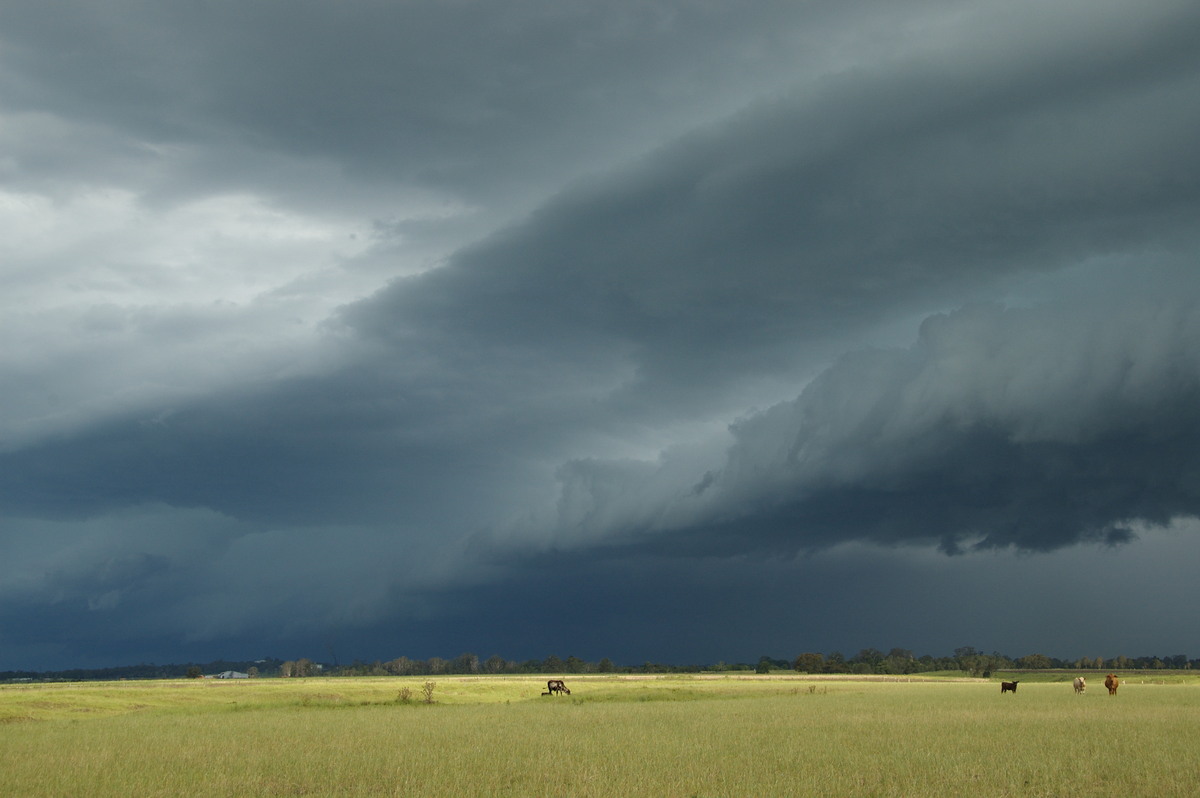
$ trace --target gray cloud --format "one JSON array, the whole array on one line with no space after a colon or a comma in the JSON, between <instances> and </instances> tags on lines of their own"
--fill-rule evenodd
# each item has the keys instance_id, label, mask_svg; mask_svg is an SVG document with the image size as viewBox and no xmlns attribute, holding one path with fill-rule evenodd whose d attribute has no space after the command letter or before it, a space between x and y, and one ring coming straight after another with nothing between
<instances>
[{"instance_id":1,"label":"gray cloud","mask_svg":"<svg viewBox=\"0 0 1200 798\"><path fill-rule=\"evenodd\" d=\"M1191 246L1197 164L1189 133L1200 121L1185 98L1197 89L1197 67L1166 81L1155 71L1114 91L1107 76L1141 53L1096 48L1053 89L1074 99L1066 107L1041 84L1049 58L1009 65L1001 75L959 70L945 60L898 63L895 70L840 76L661 149L630 168L554 199L525 224L456 255L447 267L394 287L354 309L349 321L366 334L416 338L437 332L460 340L530 347L553 359L566 350L569 361L598 348L635 366L639 382L664 391L654 397L684 404L699 391L711 400L741 381L801 368L846 333L1005 286L1011 279L1145 246ZM1160 70L1177 68L1179 55L1169 49L1161 54ZM1157 119L1148 132L1130 128Z\"/></svg>"},{"instance_id":2,"label":"gray cloud","mask_svg":"<svg viewBox=\"0 0 1200 798\"><path fill-rule=\"evenodd\" d=\"M134 0L98 9L84 2L50 11L34 3L11 4L4 18L12 40L8 57L18 68L6 92L19 106L68 113L134 129L149 140L220 143L220 138L248 140L260 148L308 157L333 157L361 174L442 184L528 192L531 174L561 180L570 162L619 159L708 116L727 112L742 102L749 81L769 87L787 81L815 38L796 23L838 17L820 4L799 10L788 4L763 4L751 9L615 2L593 3L354 3L351 8L320 2L294 3L285 15L269 4L251 3L218 14L209 9L161 6Z\"/></svg>"},{"instance_id":3,"label":"gray cloud","mask_svg":"<svg viewBox=\"0 0 1200 798\"><path fill-rule=\"evenodd\" d=\"M0 311L0 404L0 610L6 650L45 664L104 650L121 659L271 644L311 658L332 640L383 657L489 647L515 658L570 644L579 656L750 658L803 629L833 647L983 645L948 613L942 637L877 640L898 619L878 614L878 594L927 586L930 601L965 592L977 619L988 606L988 573L1033 574L1041 601L1064 596L1035 562L1069 563L1071 551L1146 586L1144 560L1194 533L1200 281L1195 275L1200 70L1193 3L946 3L933 1L732 5L527 3L297 4L284 16L257 2L216 14L143 2L55 7L17 1L0 10ZM708 596L813 601L848 582L876 585L807 626L783 610L737 625ZM527 620L557 596L570 601L581 631L547 630ZM638 611L663 584L676 591L652 616ZM706 647L683 640L735 625ZM669 648L663 628L688 629Z\"/></svg>"},{"instance_id":4,"label":"gray cloud","mask_svg":"<svg viewBox=\"0 0 1200 798\"><path fill-rule=\"evenodd\" d=\"M731 427L732 443L719 463L670 454L657 464L576 462L560 471L564 485L557 524L562 536L595 540L622 531L634 541L666 536L647 545L725 554L762 547L790 552L826 547L851 539L887 544L935 542L952 553L964 547L1050 550L1087 540L1127 542L1132 521L1160 524L1199 512L1195 459L1200 371L1194 353L1200 342L1200 317L1195 313L1200 285L1191 264L1166 270L1142 265L1134 276L1109 277L1102 289L1027 308L973 306L925 320L916 344L905 350L867 350L845 356L806 387L799 397L738 421Z\"/></svg>"}]
</instances>

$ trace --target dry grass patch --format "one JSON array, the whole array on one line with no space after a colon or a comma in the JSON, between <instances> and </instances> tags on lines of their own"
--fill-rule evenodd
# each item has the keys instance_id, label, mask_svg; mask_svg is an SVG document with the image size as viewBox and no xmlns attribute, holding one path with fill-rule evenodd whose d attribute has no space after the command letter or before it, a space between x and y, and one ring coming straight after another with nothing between
<instances>
[{"instance_id":1,"label":"dry grass patch","mask_svg":"<svg viewBox=\"0 0 1200 798\"><path fill-rule=\"evenodd\" d=\"M1097 694L1076 697L1068 684L1022 684L1017 695L1000 696L998 685L986 683L807 682L787 679L568 679L572 696L542 697L544 678L438 678L434 704L396 702L400 685L418 688L424 679L310 680L305 684L276 680L184 695L210 702L181 705L168 701L121 713L69 715L58 705L53 720L0 725L0 794L30 796L626 796L983 796L1120 795L1192 796L1200 793L1200 780L1192 751L1200 726L1200 687L1135 685L1115 698ZM0 689L0 714L9 711L10 693ZM235 708L222 701L237 695Z\"/></svg>"}]
</instances>

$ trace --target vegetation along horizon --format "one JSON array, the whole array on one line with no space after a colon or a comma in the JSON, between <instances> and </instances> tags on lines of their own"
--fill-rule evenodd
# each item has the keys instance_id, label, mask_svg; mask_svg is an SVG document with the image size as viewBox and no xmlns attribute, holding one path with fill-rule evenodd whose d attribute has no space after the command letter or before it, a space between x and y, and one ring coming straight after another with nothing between
<instances>
[{"instance_id":1,"label":"vegetation along horizon","mask_svg":"<svg viewBox=\"0 0 1200 798\"><path fill-rule=\"evenodd\" d=\"M1103 689L1104 671L999 672L986 679L945 672L905 676L769 673L442 676L24 683L0 685L0 795L40 796L830 796L1067 796L1200 795L1200 769L1193 750L1200 731L1200 674L1188 671L1127 672L1116 696ZM572 693L545 696L547 678L563 678ZM1088 690L1080 696L1071 687L1075 675L1087 676ZM1017 692L1000 693L1000 681L1019 681Z\"/></svg>"}]
</instances>

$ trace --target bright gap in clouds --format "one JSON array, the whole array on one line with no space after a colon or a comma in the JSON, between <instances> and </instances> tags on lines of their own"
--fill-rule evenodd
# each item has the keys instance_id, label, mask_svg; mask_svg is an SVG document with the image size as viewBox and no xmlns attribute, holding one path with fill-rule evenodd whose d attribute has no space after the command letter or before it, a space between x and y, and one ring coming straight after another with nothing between
<instances>
[{"instance_id":1,"label":"bright gap in clouds","mask_svg":"<svg viewBox=\"0 0 1200 798\"><path fill-rule=\"evenodd\" d=\"M0 354L0 365L8 375L20 375L0 388L0 446L9 447L93 419L139 407L159 406L245 379L310 372L323 361L319 326L335 307L377 288L377 275L353 280L344 266L377 244L373 232L362 223L300 213L277 207L251 194L212 195L159 208L149 206L130 190L96 188L59 199L36 193L0 192L0 334L8 344Z\"/></svg>"},{"instance_id":2,"label":"bright gap in clouds","mask_svg":"<svg viewBox=\"0 0 1200 798\"><path fill-rule=\"evenodd\" d=\"M11 309L45 309L113 304L128 307L198 305L218 302L249 303L300 278L334 267L340 261L361 254L371 243L371 232L360 224L306 216L279 209L250 194L213 195L159 210L145 206L132 191L110 188L83 192L61 201L37 194L0 192L3 225L0 252L6 262L33 264L21 269L5 268L3 304ZM355 297L350 292L319 298L329 308Z\"/></svg>"}]
</instances>

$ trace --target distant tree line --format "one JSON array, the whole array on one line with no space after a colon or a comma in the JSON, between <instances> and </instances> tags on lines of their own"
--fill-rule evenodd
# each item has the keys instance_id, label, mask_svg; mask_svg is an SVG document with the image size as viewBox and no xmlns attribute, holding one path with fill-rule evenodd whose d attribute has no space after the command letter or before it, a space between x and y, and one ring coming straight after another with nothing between
<instances>
[{"instance_id":1,"label":"distant tree line","mask_svg":"<svg viewBox=\"0 0 1200 798\"><path fill-rule=\"evenodd\" d=\"M1189 660L1186 655L1063 659L1034 654L1014 658L995 652L988 654L971 647L960 647L950 656L915 655L909 649L893 648L886 653L874 648L863 649L850 658L837 651L826 653L804 652L790 660L762 656L754 663L717 663L706 665L681 665L647 662L640 665L618 665L606 657L593 663L574 656L516 661L494 655L484 660L470 652L451 658L411 659L405 656L386 661L362 662L331 666L303 658L295 660L216 661L203 664L145 665L43 672L25 671L0 671L0 681L72 681L182 678L233 670L263 677L368 676L421 676L487 674L653 674L743 671L763 673L787 669L810 674L911 674L944 671L960 671L973 676L987 676L996 671L1068 669L1079 670L1121 670L1200 669L1200 659Z\"/></svg>"},{"instance_id":2,"label":"distant tree line","mask_svg":"<svg viewBox=\"0 0 1200 798\"><path fill-rule=\"evenodd\" d=\"M971 647L956 648L952 656L938 657L927 655L917 657L907 649L894 648L886 653L873 648L863 649L849 659L836 650L827 655L812 652L799 654L790 665L797 671L806 673L893 674L908 674L941 671L961 671L973 676L986 676L995 671L1068 669L1083 670L1124 670L1185 669L1200 668L1200 659L1190 661L1186 655L1129 657L1123 655L1110 658L1084 657L1070 660L1054 658L1041 654L1032 654L1014 658L995 652L988 654Z\"/></svg>"},{"instance_id":3,"label":"distant tree line","mask_svg":"<svg viewBox=\"0 0 1200 798\"><path fill-rule=\"evenodd\" d=\"M803 653L790 660L763 656L755 663L718 663L707 665L678 665L646 662L641 665L617 665L609 658L590 663L573 656L563 659L553 655L541 660L511 661L495 655L483 661L476 654L464 653L452 659L434 657L424 660L401 657L389 661L357 662L325 671L332 676L477 674L687 673L741 671L764 673L786 669L811 674L910 674L941 671L961 671L974 676L990 675L993 671L1058 669L1102 670L1200 669L1200 659L1190 661L1186 655L1129 657L1061 659L1035 654L1014 658L995 652L988 654L971 647L960 647L951 656L935 657L930 655L916 656L911 650L894 648L886 653L873 648L863 649L850 658L837 651L827 653Z\"/></svg>"},{"instance_id":4,"label":"distant tree line","mask_svg":"<svg viewBox=\"0 0 1200 798\"><path fill-rule=\"evenodd\" d=\"M420 676L447 674L486 674L595 673L643 672L649 668L669 668L648 663L639 667L618 667L610 658L604 658L597 662L588 662L572 655L563 660L555 654L540 660L512 661L495 654L484 661L474 653L464 653L452 659L433 657L425 660L413 659L404 656L384 662L378 661L367 663L361 661L331 669L328 674L338 676L383 675ZM698 665L693 670L701 670Z\"/></svg>"}]
</instances>

